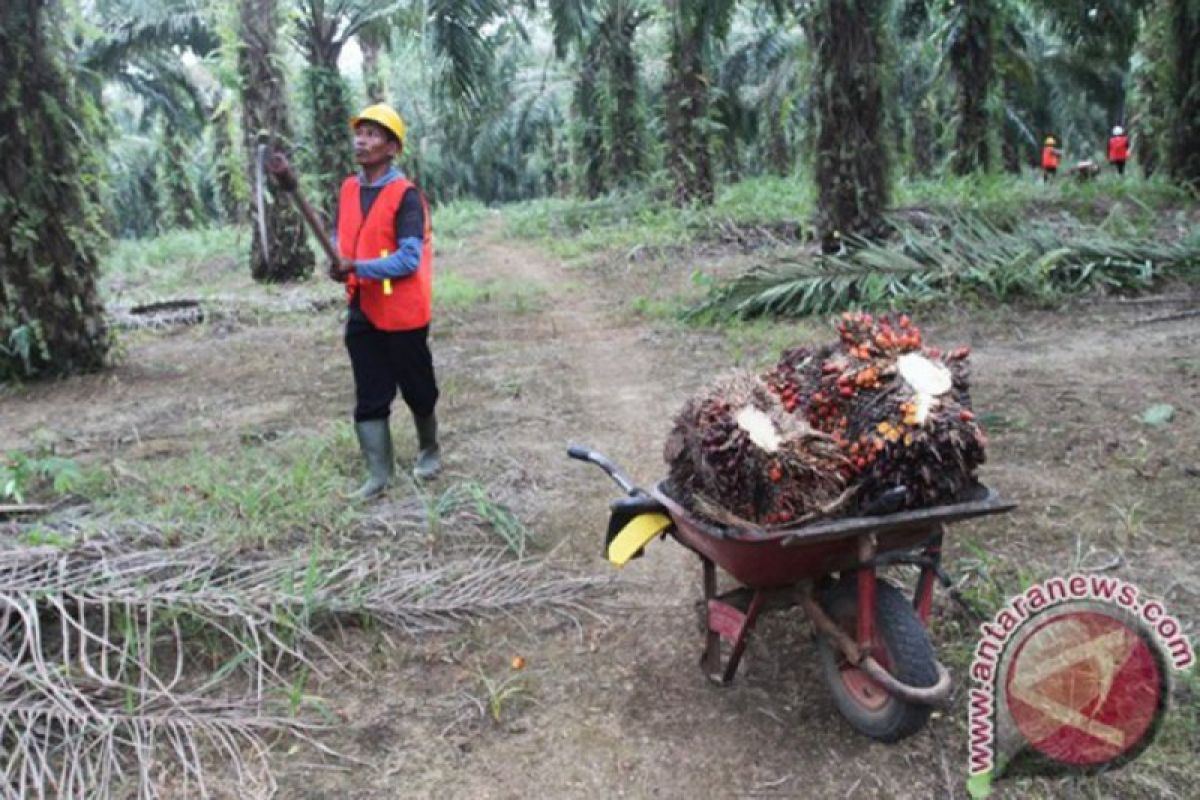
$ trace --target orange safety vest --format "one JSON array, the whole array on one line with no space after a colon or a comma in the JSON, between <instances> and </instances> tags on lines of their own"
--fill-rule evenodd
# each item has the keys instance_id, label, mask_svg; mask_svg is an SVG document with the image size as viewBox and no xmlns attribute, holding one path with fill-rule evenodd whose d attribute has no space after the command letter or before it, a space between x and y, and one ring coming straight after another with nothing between
<instances>
[{"instance_id":1,"label":"orange safety vest","mask_svg":"<svg viewBox=\"0 0 1200 800\"><path fill-rule=\"evenodd\" d=\"M1125 162L1128 158L1129 140L1127 135L1112 136L1108 143L1108 160L1111 162Z\"/></svg>"},{"instance_id":2,"label":"orange safety vest","mask_svg":"<svg viewBox=\"0 0 1200 800\"><path fill-rule=\"evenodd\" d=\"M1054 147L1047 145L1042 149L1042 168L1045 169L1057 168L1059 164L1059 157Z\"/></svg>"},{"instance_id":3,"label":"orange safety vest","mask_svg":"<svg viewBox=\"0 0 1200 800\"><path fill-rule=\"evenodd\" d=\"M381 280L361 278L352 273L346 283L347 298L350 303L357 292L360 308L375 327L385 331L401 331L418 329L430 324L432 300L432 231L427 199L418 191L424 212L424 227L423 246L419 266L415 272L405 277ZM358 260L370 260L392 254L396 247L395 217L407 190L416 186L403 177L382 187L364 220L361 209L360 186L358 176L350 176L342 183L338 214L338 248L342 257Z\"/></svg>"}]
</instances>

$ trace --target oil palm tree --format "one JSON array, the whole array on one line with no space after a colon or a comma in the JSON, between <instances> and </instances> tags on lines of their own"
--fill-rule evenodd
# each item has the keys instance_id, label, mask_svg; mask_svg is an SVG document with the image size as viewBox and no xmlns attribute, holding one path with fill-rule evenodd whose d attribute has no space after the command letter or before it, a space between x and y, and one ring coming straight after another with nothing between
<instances>
[{"instance_id":1,"label":"oil palm tree","mask_svg":"<svg viewBox=\"0 0 1200 800\"><path fill-rule=\"evenodd\" d=\"M884 104L881 24L887 4L884 0L820 0L814 3L807 19L814 48L812 103L816 127L815 144L815 174L818 190L818 226L825 246L833 250L847 236L874 236L883 232L882 214L888 203L890 193L888 152L883 140Z\"/></svg>"},{"instance_id":2,"label":"oil palm tree","mask_svg":"<svg viewBox=\"0 0 1200 800\"><path fill-rule=\"evenodd\" d=\"M713 175L707 128L710 77L707 67L715 48L723 42L730 29L736 5L736 0L665 0L664 5L669 34L668 79L665 89L665 112L667 147L667 166L674 179L674 196L677 204L684 205L694 202L710 204L714 197Z\"/></svg>"},{"instance_id":3,"label":"oil palm tree","mask_svg":"<svg viewBox=\"0 0 1200 800\"><path fill-rule=\"evenodd\" d=\"M99 209L87 187L95 183L100 166L94 162L95 144L88 133L94 134L99 110L86 93L79 90L65 64L65 20L58 3L47 0L11 0L0 19L0 130L6 131L5 166L0 172L0 305L0 379L81 372L101 368L110 344L96 282L100 244Z\"/></svg>"},{"instance_id":4,"label":"oil palm tree","mask_svg":"<svg viewBox=\"0 0 1200 800\"><path fill-rule=\"evenodd\" d=\"M286 87L277 47L278 13L275 0L239 0L240 34L239 65L243 119L242 126L248 164L255 164L255 152L261 143L280 149L291 149L292 131L286 97ZM254 225L250 254L252 276L260 282L284 282L303 279L313 272L315 258L305 239L302 218L289 201L268 182L270 188L261 187L267 195L260 224Z\"/></svg>"}]
</instances>

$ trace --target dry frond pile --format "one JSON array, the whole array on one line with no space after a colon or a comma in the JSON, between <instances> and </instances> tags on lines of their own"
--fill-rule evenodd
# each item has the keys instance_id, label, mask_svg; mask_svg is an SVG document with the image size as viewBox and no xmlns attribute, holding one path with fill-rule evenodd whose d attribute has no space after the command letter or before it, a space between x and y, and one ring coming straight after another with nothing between
<instances>
[{"instance_id":1,"label":"dry frond pile","mask_svg":"<svg viewBox=\"0 0 1200 800\"><path fill-rule=\"evenodd\" d=\"M322 675L322 669L356 669L322 634L336 624L356 624L368 619L409 634L447 628L465 620L519 609L548 608L569 614L583 610L584 597L598 582L555 570L540 561L508 559L498 547L478 556L434 563L423 557L397 558L381 551L347 557L314 551L308 558L253 557L198 544L176 549L137 549L115 538L98 538L62 551L56 547L0 545L0 795L18 797L108 797L133 790L142 798L158 798L169 780L175 796L209 796L217 762L223 776L236 780L242 797L271 793L275 787L266 763L266 736L279 732L299 736L329 754L312 736L321 728L294 690L296 673Z\"/></svg>"}]
</instances>

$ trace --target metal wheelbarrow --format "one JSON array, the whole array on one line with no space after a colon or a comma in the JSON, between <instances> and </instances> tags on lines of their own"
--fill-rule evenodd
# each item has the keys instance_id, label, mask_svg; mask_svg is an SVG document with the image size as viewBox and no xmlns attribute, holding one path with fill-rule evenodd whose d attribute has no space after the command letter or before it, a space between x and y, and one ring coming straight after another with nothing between
<instances>
[{"instance_id":1,"label":"metal wheelbarrow","mask_svg":"<svg viewBox=\"0 0 1200 800\"><path fill-rule=\"evenodd\" d=\"M936 578L948 584L940 565L944 527L954 521L1009 511L1015 506L982 485L961 502L924 509L816 522L798 527L767 528L754 531L711 525L681 506L664 481L645 491L600 452L573 445L567 455L600 466L627 495L611 503L606 549L608 558L619 565L639 555L653 537L669 535L699 556L703 567L704 626L706 641L700 664L707 678L722 686L732 683L754 624L765 610L800 605L817 632L822 671L839 711L857 731L880 741L893 742L917 732L926 722L932 707L948 701L952 678L937 659L926 630ZM877 568L906 563L921 568L911 600L895 584L877 577ZM730 574L741 586L718 595L716 567Z\"/></svg>"}]
</instances>

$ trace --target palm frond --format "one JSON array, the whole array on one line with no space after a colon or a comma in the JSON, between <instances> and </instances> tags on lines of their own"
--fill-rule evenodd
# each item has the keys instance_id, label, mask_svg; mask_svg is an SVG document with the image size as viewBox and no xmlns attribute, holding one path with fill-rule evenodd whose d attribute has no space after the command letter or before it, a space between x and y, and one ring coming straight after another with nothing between
<instances>
[{"instance_id":1,"label":"palm frond","mask_svg":"<svg viewBox=\"0 0 1200 800\"><path fill-rule=\"evenodd\" d=\"M189 49L201 57L221 46L219 38L212 28L205 11L192 8L172 8L168 5L159 16L130 18L111 27L81 51L78 62L81 67L105 77L111 77L134 58L177 48Z\"/></svg>"},{"instance_id":2,"label":"palm frond","mask_svg":"<svg viewBox=\"0 0 1200 800\"><path fill-rule=\"evenodd\" d=\"M503 17L508 10L508 5L498 0L429 0L427 12L434 53L447 60L449 66L445 74L448 96L456 102L470 104L478 101L489 77L493 49L488 37L483 32L487 27Z\"/></svg>"},{"instance_id":3,"label":"palm frond","mask_svg":"<svg viewBox=\"0 0 1200 800\"><path fill-rule=\"evenodd\" d=\"M857 307L887 307L952 297L1004 301L1022 298L1049 303L1065 294L1089 291L1125 291L1146 289L1166 276L1196 277L1200 268L1200 235L1172 243L1154 239L1118 237L1098 227L1081 228L1065 234L1048 225L1027 225L1018 230L1006 230L976 215L951 215L931 226L897 225L893 239L883 243L851 242L852 250L840 256L792 255L760 266L726 284L715 287L707 298L687 312L691 317L748 318L763 316L799 317Z\"/></svg>"}]
</instances>

